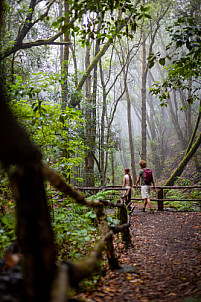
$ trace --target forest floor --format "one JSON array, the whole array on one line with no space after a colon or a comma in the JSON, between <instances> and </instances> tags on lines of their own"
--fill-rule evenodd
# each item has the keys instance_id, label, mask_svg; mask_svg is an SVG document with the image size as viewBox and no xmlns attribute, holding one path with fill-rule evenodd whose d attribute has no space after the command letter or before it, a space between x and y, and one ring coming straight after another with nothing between
<instances>
[{"instance_id":1,"label":"forest floor","mask_svg":"<svg viewBox=\"0 0 201 302\"><path fill-rule=\"evenodd\" d=\"M112 301L117 302L123 301L130 302L171 302L192 301L201 302L201 213L189 212L169 212L165 211L161 212L157 211L152 215L148 210L142 213L142 206L138 204L131 217L131 222L130 233L132 237L133 247L126 251L119 242L119 239L115 238L115 251L121 267L128 266L135 266L138 273L123 273L120 271L113 271L107 270L106 276L101 277L96 289L91 292L81 295L91 301L102 302Z\"/></svg>"}]
</instances>

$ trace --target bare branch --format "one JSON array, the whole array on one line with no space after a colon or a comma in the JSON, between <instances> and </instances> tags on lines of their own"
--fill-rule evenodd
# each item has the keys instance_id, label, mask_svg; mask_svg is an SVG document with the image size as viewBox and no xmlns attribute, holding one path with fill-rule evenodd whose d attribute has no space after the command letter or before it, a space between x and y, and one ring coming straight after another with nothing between
<instances>
[{"instance_id":1,"label":"bare branch","mask_svg":"<svg viewBox=\"0 0 201 302\"><path fill-rule=\"evenodd\" d=\"M23 44L17 44L17 43L13 46L8 48L0 57L0 61L1 60L18 51L19 50L24 49L28 49L33 47L36 46L50 45L55 43L57 42L54 42L57 38L63 34L63 32L61 31L59 32L50 38L48 39L42 39L31 42L21 43ZM61 43L63 43L62 41ZM66 43L68 43L67 41ZM70 45L70 42L69 43Z\"/></svg>"}]
</instances>

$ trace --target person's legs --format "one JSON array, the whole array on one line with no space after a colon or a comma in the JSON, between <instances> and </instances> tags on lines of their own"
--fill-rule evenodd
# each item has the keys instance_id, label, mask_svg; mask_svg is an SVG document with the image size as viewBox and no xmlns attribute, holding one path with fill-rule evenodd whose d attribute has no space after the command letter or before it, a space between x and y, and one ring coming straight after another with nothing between
<instances>
[{"instance_id":1,"label":"person's legs","mask_svg":"<svg viewBox=\"0 0 201 302\"><path fill-rule=\"evenodd\" d=\"M126 203L127 199L127 190L122 190L122 198L124 203Z\"/></svg>"},{"instance_id":2,"label":"person's legs","mask_svg":"<svg viewBox=\"0 0 201 302\"><path fill-rule=\"evenodd\" d=\"M152 206L150 198L150 194L151 186L146 185L141 187L141 192L142 198L144 201L143 207L143 211L145 211L145 209L147 205L147 203L150 209L151 210L152 210Z\"/></svg>"},{"instance_id":3,"label":"person's legs","mask_svg":"<svg viewBox=\"0 0 201 302\"><path fill-rule=\"evenodd\" d=\"M130 203L131 199L131 189L128 189L127 193L128 197L128 203Z\"/></svg>"},{"instance_id":4,"label":"person's legs","mask_svg":"<svg viewBox=\"0 0 201 302\"><path fill-rule=\"evenodd\" d=\"M146 206L147 204L147 199L144 199L143 210L144 213L145 211Z\"/></svg>"},{"instance_id":5,"label":"person's legs","mask_svg":"<svg viewBox=\"0 0 201 302\"><path fill-rule=\"evenodd\" d=\"M150 198L147 198L147 203L150 209L152 209L152 206Z\"/></svg>"},{"instance_id":6,"label":"person's legs","mask_svg":"<svg viewBox=\"0 0 201 302\"><path fill-rule=\"evenodd\" d=\"M149 197L147 200L148 205L150 209L150 211L153 215L154 213L154 209L152 207L151 201Z\"/></svg>"},{"instance_id":7,"label":"person's legs","mask_svg":"<svg viewBox=\"0 0 201 302\"><path fill-rule=\"evenodd\" d=\"M131 210L131 190L130 187L127 191L126 195L127 197L126 201L126 205L129 211Z\"/></svg>"}]
</instances>

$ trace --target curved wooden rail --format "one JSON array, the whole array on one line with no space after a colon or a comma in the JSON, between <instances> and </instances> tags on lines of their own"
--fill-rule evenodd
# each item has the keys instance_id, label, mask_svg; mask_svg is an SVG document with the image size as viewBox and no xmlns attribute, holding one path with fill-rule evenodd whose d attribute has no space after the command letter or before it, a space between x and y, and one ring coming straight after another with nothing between
<instances>
[{"instance_id":1,"label":"curved wooden rail","mask_svg":"<svg viewBox=\"0 0 201 302\"><path fill-rule=\"evenodd\" d=\"M201 203L201 199L168 199L164 198L164 190L177 190L188 189L186 190L195 189L201 189L201 186L198 185L194 186L176 186L178 185L172 186L164 186L160 185L162 186L155 186L157 193L157 198L151 198L152 201L157 201L158 203L158 209L159 211L163 211L164 209L164 201L196 201ZM102 190L113 190L117 191L122 190L122 187L120 186L102 186L98 187L82 187L76 188L79 190L83 192L92 191L92 192L96 192ZM133 198L130 200L142 200L142 198ZM142 186L138 186L138 189L134 188L133 189L133 190L137 190Z\"/></svg>"}]
</instances>

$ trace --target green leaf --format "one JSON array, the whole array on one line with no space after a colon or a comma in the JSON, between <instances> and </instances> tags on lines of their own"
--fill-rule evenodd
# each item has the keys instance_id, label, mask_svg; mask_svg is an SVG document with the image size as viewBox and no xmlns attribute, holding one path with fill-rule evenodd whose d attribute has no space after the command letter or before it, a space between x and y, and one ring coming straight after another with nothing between
<instances>
[{"instance_id":1,"label":"green leaf","mask_svg":"<svg viewBox=\"0 0 201 302\"><path fill-rule=\"evenodd\" d=\"M165 64L165 58L160 58L159 61L160 65L164 66Z\"/></svg>"},{"instance_id":2,"label":"green leaf","mask_svg":"<svg viewBox=\"0 0 201 302\"><path fill-rule=\"evenodd\" d=\"M144 14L144 18L145 17L149 19L152 19L152 17L148 14Z\"/></svg>"},{"instance_id":3,"label":"green leaf","mask_svg":"<svg viewBox=\"0 0 201 302\"><path fill-rule=\"evenodd\" d=\"M56 28L57 27L60 25L60 22L56 21L52 23L52 26Z\"/></svg>"},{"instance_id":4,"label":"green leaf","mask_svg":"<svg viewBox=\"0 0 201 302\"><path fill-rule=\"evenodd\" d=\"M150 61L149 62L149 66L148 66L150 70L154 65L155 64L154 60Z\"/></svg>"},{"instance_id":5,"label":"green leaf","mask_svg":"<svg viewBox=\"0 0 201 302\"><path fill-rule=\"evenodd\" d=\"M144 15L145 14L140 14L138 18L138 20L139 20L143 19Z\"/></svg>"}]
</instances>

